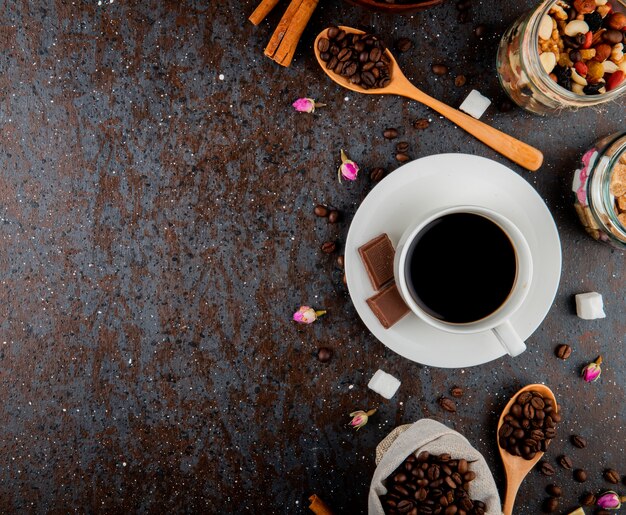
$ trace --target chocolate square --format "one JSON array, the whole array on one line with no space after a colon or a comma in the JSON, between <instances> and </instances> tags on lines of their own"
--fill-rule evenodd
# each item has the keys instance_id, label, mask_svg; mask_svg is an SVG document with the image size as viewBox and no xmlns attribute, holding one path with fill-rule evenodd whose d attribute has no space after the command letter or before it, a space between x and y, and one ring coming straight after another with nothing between
<instances>
[{"instance_id":1,"label":"chocolate square","mask_svg":"<svg viewBox=\"0 0 626 515\"><path fill-rule=\"evenodd\" d=\"M393 283L373 296L367 299L367 303L372 311L379 320L385 329L388 329L406 315L410 310L402 298L395 283Z\"/></svg>"},{"instance_id":2,"label":"chocolate square","mask_svg":"<svg viewBox=\"0 0 626 515\"><path fill-rule=\"evenodd\" d=\"M394 279L394 274L393 268L395 251L389 237L383 233L365 244L358 249L360 255L373 287L375 290L379 290L385 285Z\"/></svg>"}]
</instances>

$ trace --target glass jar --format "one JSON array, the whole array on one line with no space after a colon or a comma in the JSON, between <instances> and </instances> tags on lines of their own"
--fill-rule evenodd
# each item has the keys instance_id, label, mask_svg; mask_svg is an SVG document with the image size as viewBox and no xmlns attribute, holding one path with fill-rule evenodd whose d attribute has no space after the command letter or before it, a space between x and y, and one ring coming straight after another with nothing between
<instances>
[{"instance_id":1,"label":"glass jar","mask_svg":"<svg viewBox=\"0 0 626 515\"><path fill-rule=\"evenodd\" d=\"M526 110L543 115L557 112L564 109L576 109L600 104L614 100L626 92L626 79L616 88L604 93L593 95L578 94L562 87L552 80L542 67L539 56L539 27L542 19L559 0L544 0L535 8L521 16L506 32L500 42L497 58L497 70L501 85L514 102ZM613 0L613 10L618 6L620 11L626 10L626 0Z\"/></svg>"},{"instance_id":2,"label":"glass jar","mask_svg":"<svg viewBox=\"0 0 626 515\"><path fill-rule=\"evenodd\" d=\"M626 133L619 133L602 139L584 154L581 160L582 164L581 168L575 171L572 189L574 193L574 206L585 229L594 239L611 245L622 250L626 249Z\"/></svg>"}]
</instances>

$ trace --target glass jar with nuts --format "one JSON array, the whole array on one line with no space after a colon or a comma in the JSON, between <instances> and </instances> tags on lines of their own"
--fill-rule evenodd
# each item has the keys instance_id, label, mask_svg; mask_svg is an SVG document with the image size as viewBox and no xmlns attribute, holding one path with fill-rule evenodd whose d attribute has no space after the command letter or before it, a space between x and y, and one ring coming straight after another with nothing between
<instances>
[{"instance_id":1,"label":"glass jar with nuts","mask_svg":"<svg viewBox=\"0 0 626 515\"><path fill-rule=\"evenodd\" d=\"M570 0L544 0L534 9L520 17L505 33L500 43L497 60L497 69L501 84L512 100L525 109L538 114L549 114L565 109L574 109L596 105L614 100L626 92L626 60L624 53L626 26L626 0Z\"/></svg>"},{"instance_id":2,"label":"glass jar with nuts","mask_svg":"<svg viewBox=\"0 0 626 515\"><path fill-rule=\"evenodd\" d=\"M581 168L575 171L572 188L574 195L576 211L585 229L594 239L611 245L619 249L626 249L626 133L621 133L604 138L599 141L581 157Z\"/></svg>"}]
</instances>

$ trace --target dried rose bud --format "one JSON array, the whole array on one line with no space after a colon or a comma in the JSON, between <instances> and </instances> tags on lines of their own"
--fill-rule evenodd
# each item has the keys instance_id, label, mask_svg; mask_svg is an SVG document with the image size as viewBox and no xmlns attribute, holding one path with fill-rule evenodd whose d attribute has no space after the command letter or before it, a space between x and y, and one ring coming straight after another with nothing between
<instances>
[{"instance_id":1,"label":"dried rose bud","mask_svg":"<svg viewBox=\"0 0 626 515\"><path fill-rule=\"evenodd\" d=\"M352 181L356 180L359 172L359 167L354 161L350 160L343 150L341 150L341 157L342 163L339 168L338 173L339 181L341 182L342 177L347 180Z\"/></svg>"},{"instance_id":2,"label":"dried rose bud","mask_svg":"<svg viewBox=\"0 0 626 515\"><path fill-rule=\"evenodd\" d=\"M317 320L318 318L326 313L326 311L322 310L317 311L312 308L308 306L301 306L298 311L293 314L293 320L299 323L306 324L310 324Z\"/></svg>"},{"instance_id":3,"label":"dried rose bud","mask_svg":"<svg viewBox=\"0 0 626 515\"><path fill-rule=\"evenodd\" d=\"M349 424L352 427L357 430L367 424L369 417L376 413L377 409L372 409L367 411L367 412L360 410L350 413L350 416L353 418Z\"/></svg>"},{"instance_id":4,"label":"dried rose bud","mask_svg":"<svg viewBox=\"0 0 626 515\"><path fill-rule=\"evenodd\" d=\"M583 378L586 382L594 382L600 377L601 373L601 368L602 358L600 355L595 361L590 363L584 367L581 374Z\"/></svg>"},{"instance_id":5,"label":"dried rose bud","mask_svg":"<svg viewBox=\"0 0 626 515\"><path fill-rule=\"evenodd\" d=\"M314 99L308 98L298 98L292 105L296 111L301 112L309 113L313 113L316 107L322 107L326 104L316 103Z\"/></svg>"},{"instance_id":6,"label":"dried rose bud","mask_svg":"<svg viewBox=\"0 0 626 515\"><path fill-rule=\"evenodd\" d=\"M626 500L626 496L621 497L614 491L607 491L598 496L596 503L600 508L605 509L609 509L616 510L621 507L621 502Z\"/></svg>"}]
</instances>

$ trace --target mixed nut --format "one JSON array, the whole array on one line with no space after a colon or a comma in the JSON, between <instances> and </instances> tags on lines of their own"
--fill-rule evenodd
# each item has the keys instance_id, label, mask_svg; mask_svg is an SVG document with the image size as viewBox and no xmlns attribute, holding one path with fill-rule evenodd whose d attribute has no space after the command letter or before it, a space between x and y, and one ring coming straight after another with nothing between
<instances>
[{"instance_id":1,"label":"mixed nut","mask_svg":"<svg viewBox=\"0 0 626 515\"><path fill-rule=\"evenodd\" d=\"M558 0L540 20L538 30L538 47L541 66L550 77L562 87L580 95L598 95L614 89L621 84L626 76L626 60L624 56L624 46L626 26L626 14L619 12L615 12L607 0L574 0L572 4Z\"/></svg>"}]
</instances>

